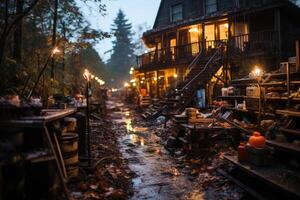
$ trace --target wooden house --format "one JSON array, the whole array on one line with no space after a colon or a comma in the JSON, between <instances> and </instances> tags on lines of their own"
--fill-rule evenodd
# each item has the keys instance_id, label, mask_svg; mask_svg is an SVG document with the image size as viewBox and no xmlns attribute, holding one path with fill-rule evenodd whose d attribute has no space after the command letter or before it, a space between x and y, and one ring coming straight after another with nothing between
<instances>
[{"instance_id":1,"label":"wooden house","mask_svg":"<svg viewBox=\"0 0 300 200\"><path fill-rule=\"evenodd\" d=\"M215 90L227 84L231 79L243 76L251 71L256 65L268 70L276 69L281 62L292 56L295 56L295 40L300 38L300 9L294 1L284 0L162 0L156 18L153 29L144 33L143 40L149 50L137 58L138 66L135 78L140 88L144 88L151 97L165 97L170 89L179 92L184 105L189 104L191 98L199 88L204 89L206 96L210 101Z\"/></svg>"}]
</instances>

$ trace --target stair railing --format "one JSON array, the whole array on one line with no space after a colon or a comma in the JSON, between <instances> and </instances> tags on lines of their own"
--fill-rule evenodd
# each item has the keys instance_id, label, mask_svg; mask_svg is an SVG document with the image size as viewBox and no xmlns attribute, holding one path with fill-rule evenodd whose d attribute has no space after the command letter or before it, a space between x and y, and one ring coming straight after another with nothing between
<instances>
[{"instance_id":1,"label":"stair railing","mask_svg":"<svg viewBox=\"0 0 300 200\"><path fill-rule=\"evenodd\" d=\"M201 49L197 55L193 60L188 66L188 70L190 71L195 67L197 62L198 62L199 59L202 55L204 51L202 50L204 49L202 45L201 44Z\"/></svg>"},{"instance_id":2,"label":"stair railing","mask_svg":"<svg viewBox=\"0 0 300 200\"><path fill-rule=\"evenodd\" d=\"M210 64L214 61L215 61L215 59L221 52L226 43L224 42L220 42L219 46L216 49L216 50L210 58L203 69L194 77L183 87L182 87L180 91L183 91L192 83L205 71L206 71Z\"/></svg>"}]
</instances>

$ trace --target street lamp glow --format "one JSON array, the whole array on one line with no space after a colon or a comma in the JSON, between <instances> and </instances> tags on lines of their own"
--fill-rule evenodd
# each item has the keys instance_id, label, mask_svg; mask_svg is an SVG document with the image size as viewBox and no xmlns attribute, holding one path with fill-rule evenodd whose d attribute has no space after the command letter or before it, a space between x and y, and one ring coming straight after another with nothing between
<instances>
[{"instance_id":1,"label":"street lamp glow","mask_svg":"<svg viewBox=\"0 0 300 200\"><path fill-rule=\"evenodd\" d=\"M55 47L52 51L52 55L54 55L58 53L60 53L60 51L58 47Z\"/></svg>"},{"instance_id":2,"label":"street lamp glow","mask_svg":"<svg viewBox=\"0 0 300 200\"><path fill-rule=\"evenodd\" d=\"M134 68L132 66L130 70L133 71L134 71Z\"/></svg>"},{"instance_id":3,"label":"street lamp glow","mask_svg":"<svg viewBox=\"0 0 300 200\"><path fill-rule=\"evenodd\" d=\"M133 71L130 71L129 74L132 75L133 73Z\"/></svg>"},{"instance_id":4,"label":"street lamp glow","mask_svg":"<svg viewBox=\"0 0 300 200\"><path fill-rule=\"evenodd\" d=\"M262 76L262 70L257 66L254 67L256 68L252 71L252 75L257 78Z\"/></svg>"},{"instance_id":5,"label":"street lamp glow","mask_svg":"<svg viewBox=\"0 0 300 200\"><path fill-rule=\"evenodd\" d=\"M88 69L85 69L83 75L84 78L88 81L90 81L91 75L91 74Z\"/></svg>"},{"instance_id":6,"label":"street lamp glow","mask_svg":"<svg viewBox=\"0 0 300 200\"><path fill-rule=\"evenodd\" d=\"M178 75L176 74L173 75L174 78L178 78Z\"/></svg>"},{"instance_id":7,"label":"street lamp glow","mask_svg":"<svg viewBox=\"0 0 300 200\"><path fill-rule=\"evenodd\" d=\"M125 82L124 85L124 87L129 87L130 86L129 83Z\"/></svg>"}]
</instances>

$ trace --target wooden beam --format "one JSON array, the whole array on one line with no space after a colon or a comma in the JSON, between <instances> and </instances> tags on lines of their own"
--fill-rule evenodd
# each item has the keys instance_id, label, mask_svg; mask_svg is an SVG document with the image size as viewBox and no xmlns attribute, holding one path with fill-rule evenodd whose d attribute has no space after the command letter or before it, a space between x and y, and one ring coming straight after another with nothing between
<instances>
[{"instance_id":1,"label":"wooden beam","mask_svg":"<svg viewBox=\"0 0 300 200\"><path fill-rule=\"evenodd\" d=\"M218 80L225 84L227 83L219 77L215 75L212 76L214 77ZM222 77L223 73L223 71L221 75Z\"/></svg>"},{"instance_id":2,"label":"wooden beam","mask_svg":"<svg viewBox=\"0 0 300 200\"><path fill-rule=\"evenodd\" d=\"M296 42L296 71L299 72L300 70L300 43L298 39Z\"/></svg>"}]
</instances>

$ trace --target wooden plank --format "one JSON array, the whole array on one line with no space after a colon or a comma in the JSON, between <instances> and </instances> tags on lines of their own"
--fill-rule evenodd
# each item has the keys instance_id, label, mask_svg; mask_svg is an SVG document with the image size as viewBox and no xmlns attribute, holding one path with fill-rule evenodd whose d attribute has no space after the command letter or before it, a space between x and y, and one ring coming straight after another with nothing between
<instances>
[{"instance_id":1,"label":"wooden plank","mask_svg":"<svg viewBox=\"0 0 300 200\"><path fill-rule=\"evenodd\" d=\"M55 143L54 147L56 147L56 149L58 157L63 173L65 179L69 178L67 176L67 174L64 161L61 150L60 145L57 138L56 133L53 133L54 141L54 145Z\"/></svg>"},{"instance_id":2,"label":"wooden plank","mask_svg":"<svg viewBox=\"0 0 300 200\"><path fill-rule=\"evenodd\" d=\"M45 130L43 130L46 137L46 140L49 146L51 151L53 154L55 158L55 166L57 167L58 173L61 183L63 187L64 194L66 199L68 200L70 199L68 189L66 185L66 180L64 179L63 172L61 168L57 153L56 152L53 144L48 130L45 124L44 129Z\"/></svg>"},{"instance_id":3,"label":"wooden plank","mask_svg":"<svg viewBox=\"0 0 300 200\"><path fill-rule=\"evenodd\" d=\"M48 123L65 117L75 113L76 111L76 109L67 109L58 111L57 110L51 111L46 111L46 115L45 116L41 116L25 117L21 118L21 120L27 120L40 121Z\"/></svg>"},{"instance_id":4,"label":"wooden plank","mask_svg":"<svg viewBox=\"0 0 300 200\"><path fill-rule=\"evenodd\" d=\"M234 111L242 113L241 112L245 113L256 114L260 113L258 111L252 110L241 109L229 107L224 107L224 109ZM275 115L271 113L263 112L262 115L271 116L275 116Z\"/></svg>"},{"instance_id":5,"label":"wooden plank","mask_svg":"<svg viewBox=\"0 0 300 200\"><path fill-rule=\"evenodd\" d=\"M72 109L60 110L58 112L58 109L50 110L49 109L45 111L50 114L46 116L39 116L27 117L23 117L19 119L7 120L0 120L0 127L21 127L19 128L25 127L23 128L32 127L43 127L44 123L47 123L52 122L58 120L75 113L76 111L76 109Z\"/></svg>"},{"instance_id":6,"label":"wooden plank","mask_svg":"<svg viewBox=\"0 0 300 200\"><path fill-rule=\"evenodd\" d=\"M289 169L283 165L275 164L275 163L269 166L265 167L257 167L253 165L246 163L242 163L238 162L237 157L238 156L224 156L225 159L231 162L245 172L255 176L256 177L269 185L276 188L294 195L298 198L300 198L300 177L297 175L298 173Z\"/></svg>"},{"instance_id":7,"label":"wooden plank","mask_svg":"<svg viewBox=\"0 0 300 200\"><path fill-rule=\"evenodd\" d=\"M267 145L272 146L276 148L290 152L299 154L300 152L300 148L293 145L294 144L288 143L284 143L275 141L267 140L266 143Z\"/></svg>"},{"instance_id":8,"label":"wooden plank","mask_svg":"<svg viewBox=\"0 0 300 200\"><path fill-rule=\"evenodd\" d=\"M217 169L217 172L231 181L235 183L247 192L258 200L265 200L265 198L249 187L244 184L240 181L227 173L223 170L221 169Z\"/></svg>"},{"instance_id":9,"label":"wooden plank","mask_svg":"<svg viewBox=\"0 0 300 200\"><path fill-rule=\"evenodd\" d=\"M298 111L284 110L276 110L276 114L285 115L287 115L295 117L300 117L300 112Z\"/></svg>"}]
</instances>

